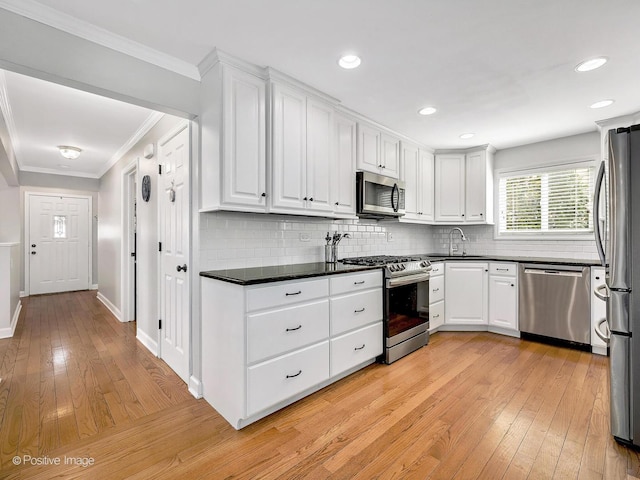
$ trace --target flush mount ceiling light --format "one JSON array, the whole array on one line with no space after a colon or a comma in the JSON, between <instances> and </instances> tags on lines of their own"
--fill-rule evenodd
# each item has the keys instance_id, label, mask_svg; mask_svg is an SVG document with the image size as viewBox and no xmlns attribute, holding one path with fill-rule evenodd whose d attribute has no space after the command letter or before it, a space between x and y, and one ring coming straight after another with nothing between
<instances>
[{"instance_id":1,"label":"flush mount ceiling light","mask_svg":"<svg viewBox=\"0 0 640 480\"><path fill-rule=\"evenodd\" d=\"M56 148L58 148L60 153L64 158L73 160L79 158L80 154L82 151L80 148L72 146L61 145Z\"/></svg>"},{"instance_id":2,"label":"flush mount ceiling light","mask_svg":"<svg viewBox=\"0 0 640 480\"><path fill-rule=\"evenodd\" d=\"M339 58L338 63L342 68L347 69L353 69L358 67L361 63L361 58L354 54L347 54Z\"/></svg>"},{"instance_id":3,"label":"flush mount ceiling light","mask_svg":"<svg viewBox=\"0 0 640 480\"><path fill-rule=\"evenodd\" d=\"M599 101L591 105L590 108L594 109L603 108L612 105L614 102L614 100L608 99L606 100Z\"/></svg>"},{"instance_id":4,"label":"flush mount ceiling light","mask_svg":"<svg viewBox=\"0 0 640 480\"><path fill-rule=\"evenodd\" d=\"M431 106L427 106L420 109L418 112L421 115L428 116L426 115L431 115L437 112L437 110L435 107Z\"/></svg>"},{"instance_id":5,"label":"flush mount ceiling light","mask_svg":"<svg viewBox=\"0 0 640 480\"><path fill-rule=\"evenodd\" d=\"M475 133L464 133L460 135L459 138L464 139L469 139L474 137L475 135Z\"/></svg>"},{"instance_id":6,"label":"flush mount ceiling light","mask_svg":"<svg viewBox=\"0 0 640 480\"><path fill-rule=\"evenodd\" d=\"M586 72L597 69L602 66L608 61L607 57L598 57L592 59L586 60L582 62L575 67L575 71L580 72Z\"/></svg>"}]
</instances>

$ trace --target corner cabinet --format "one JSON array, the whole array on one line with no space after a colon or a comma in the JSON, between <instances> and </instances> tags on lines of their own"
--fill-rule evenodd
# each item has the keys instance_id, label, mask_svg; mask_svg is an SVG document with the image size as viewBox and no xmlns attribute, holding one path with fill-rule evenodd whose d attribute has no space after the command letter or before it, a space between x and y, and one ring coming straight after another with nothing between
<instances>
[{"instance_id":1,"label":"corner cabinet","mask_svg":"<svg viewBox=\"0 0 640 480\"><path fill-rule=\"evenodd\" d=\"M375 361L383 350L382 270L372 270L363 272L338 274L328 276L244 286L203 277L201 281L202 348L202 377L204 398L235 428L239 429L304 397Z\"/></svg>"},{"instance_id":2,"label":"corner cabinet","mask_svg":"<svg viewBox=\"0 0 640 480\"><path fill-rule=\"evenodd\" d=\"M473 330L475 325L480 330L487 330L488 320L488 263L476 262L457 261L445 263L445 322L441 330Z\"/></svg>"},{"instance_id":3,"label":"corner cabinet","mask_svg":"<svg viewBox=\"0 0 640 480\"><path fill-rule=\"evenodd\" d=\"M440 223L448 223L493 224L493 156L494 148L488 145L481 148L470 149L465 151L436 152L435 159L435 222Z\"/></svg>"},{"instance_id":4,"label":"corner cabinet","mask_svg":"<svg viewBox=\"0 0 640 480\"><path fill-rule=\"evenodd\" d=\"M222 210L230 210L256 212L263 212L267 211L266 166L266 80L260 76L221 62L217 63L203 75L202 86L201 141L202 145L200 200L201 211Z\"/></svg>"},{"instance_id":5,"label":"corner cabinet","mask_svg":"<svg viewBox=\"0 0 640 480\"><path fill-rule=\"evenodd\" d=\"M372 124L360 121L357 126L357 169L395 178L399 178L400 146L400 142L399 138L391 134Z\"/></svg>"},{"instance_id":6,"label":"corner cabinet","mask_svg":"<svg viewBox=\"0 0 640 480\"><path fill-rule=\"evenodd\" d=\"M272 184L270 202L270 212L330 216L334 210L330 183L331 163L334 159L333 143L334 133L334 109L332 105L311 97L301 90L291 86L273 82L271 86L272 127L272 152L271 156Z\"/></svg>"},{"instance_id":7,"label":"corner cabinet","mask_svg":"<svg viewBox=\"0 0 640 480\"><path fill-rule=\"evenodd\" d=\"M400 180L405 181L405 215L398 220L403 223L433 223L434 219L434 157L432 153L426 151L411 143L401 142Z\"/></svg>"}]
</instances>

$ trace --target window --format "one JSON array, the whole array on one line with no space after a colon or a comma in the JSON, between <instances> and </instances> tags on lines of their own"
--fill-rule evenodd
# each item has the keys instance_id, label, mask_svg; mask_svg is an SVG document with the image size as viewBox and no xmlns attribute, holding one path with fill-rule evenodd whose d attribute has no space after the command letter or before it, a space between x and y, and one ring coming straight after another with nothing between
<instances>
[{"instance_id":1,"label":"window","mask_svg":"<svg viewBox=\"0 0 640 480\"><path fill-rule=\"evenodd\" d=\"M66 232L67 228L66 216L60 216L56 215L52 218L54 218L54 222L53 239L64 239L68 237Z\"/></svg>"},{"instance_id":2,"label":"window","mask_svg":"<svg viewBox=\"0 0 640 480\"><path fill-rule=\"evenodd\" d=\"M550 235L557 234L586 234L593 231L592 213L592 199L595 175L595 162L583 162L579 164L565 165L520 171L499 173L499 219L498 236L536 234Z\"/></svg>"}]
</instances>

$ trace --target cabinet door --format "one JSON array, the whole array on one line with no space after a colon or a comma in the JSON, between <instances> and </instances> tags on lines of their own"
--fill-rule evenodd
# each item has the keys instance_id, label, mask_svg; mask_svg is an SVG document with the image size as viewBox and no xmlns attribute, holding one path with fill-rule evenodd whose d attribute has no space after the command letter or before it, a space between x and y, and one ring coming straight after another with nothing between
<instances>
[{"instance_id":1,"label":"cabinet door","mask_svg":"<svg viewBox=\"0 0 640 480\"><path fill-rule=\"evenodd\" d=\"M444 324L445 313L444 304L445 302L442 300L438 302L429 306L429 331L431 332L437 329Z\"/></svg>"},{"instance_id":2,"label":"cabinet door","mask_svg":"<svg viewBox=\"0 0 640 480\"><path fill-rule=\"evenodd\" d=\"M486 191L486 178L487 174L486 157L486 151L467 154L466 159L466 188L465 217L467 222L485 222L487 217L486 207L487 205L487 194L493 194Z\"/></svg>"},{"instance_id":3,"label":"cabinet door","mask_svg":"<svg viewBox=\"0 0 640 480\"><path fill-rule=\"evenodd\" d=\"M419 167L420 163L419 150L416 146L402 142L401 147L401 160L400 179L405 182L405 208L406 212L403 219L409 219L420 220L421 214L419 201L420 197L420 184Z\"/></svg>"},{"instance_id":4,"label":"cabinet door","mask_svg":"<svg viewBox=\"0 0 640 480\"><path fill-rule=\"evenodd\" d=\"M356 211L355 188L356 178L355 174L356 168L356 122L353 120L342 115L336 115L335 120L335 128L336 136L335 143L336 153L334 157L335 161L332 171L336 173L337 178L334 176L331 183L334 190L333 194L334 212L338 214L344 214L350 216L354 216Z\"/></svg>"},{"instance_id":5,"label":"cabinet door","mask_svg":"<svg viewBox=\"0 0 640 480\"><path fill-rule=\"evenodd\" d=\"M363 170L375 173L380 173L382 164L380 148L381 140L381 133L378 129L363 123L358 123L357 128L358 135L357 148L357 168Z\"/></svg>"},{"instance_id":6,"label":"cabinet door","mask_svg":"<svg viewBox=\"0 0 640 480\"><path fill-rule=\"evenodd\" d=\"M272 88L273 109L272 144L273 151L272 160L272 186L271 203L272 211L302 210L306 208L306 203L304 199L306 195L306 96L295 90L273 83Z\"/></svg>"},{"instance_id":7,"label":"cabinet door","mask_svg":"<svg viewBox=\"0 0 640 480\"><path fill-rule=\"evenodd\" d=\"M419 186L419 210L423 221L434 222L434 154L421 150L420 149L419 154L420 161L419 178L418 184Z\"/></svg>"},{"instance_id":8,"label":"cabinet door","mask_svg":"<svg viewBox=\"0 0 640 480\"><path fill-rule=\"evenodd\" d=\"M222 143L223 161L221 166L222 172L222 203L226 205L247 206L261 210L266 209L266 150L265 81L255 76L224 65L223 72L223 114Z\"/></svg>"},{"instance_id":9,"label":"cabinet door","mask_svg":"<svg viewBox=\"0 0 640 480\"><path fill-rule=\"evenodd\" d=\"M465 195L465 156L462 154L444 154L435 156L435 220L443 222L460 222L464 221Z\"/></svg>"},{"instance_id":10,"label":"cabinet door","mask_svg":"<svg viewBox=\"0 0 640 480\"><path fill-rule=\"evenodd\" d=\"M596 353L606 355L607 353L607 344L596 334L595 329L597 325L602 319L606 318L606 303L598 298L593 292L598 287L605 283L605 269L600 267L591 267L591 288L592 292L591 297L591 343L593 352Z\"/></svg>"},{"instance_id":11,"label":"cabinet door","mask_svg":"<svg viewBox=\"0 0 640 480\"><path fill-rule=\"evenodd\" d=\"M458 262L446 262L445 267L445 324L457 325L487 325L488 285L488 264L484 263Z\"/></svg>"},{"instance_id":12,"label":"cabinet door","mask_svg":"<svg viewBox=\"0 0 640 480\"><path fill-rule=\"evenodd\" d=\"M513 277L497 276L491 275L489 279L489 325L491 325L512 330L518 330L517 317L517 278Z\"/></svg>"},{"instance_id":13,"label":"cabinet door","mask_svg":"<svg viewBox=\"0 0 640 480\"><path fill-rule=\"evenodd\" d=\"M398 178L399 174L399 162L400 142L398 138L387 134L381 134L382 169L381 173L386 176Z\"/></svg>"},{"instance_id":14,"label":"cabinet door","mask_svg":"<svg viewBox=\"0 0 640 480\"><path fill-rule=\"evenodd\" d=\"M332 106L307 98L307 138L306 185L307 209L316 211L327 212L333 212L333 205L331 201L331 189L330 174L333 157L334 112Z\"/></svg>"}]
</instances>

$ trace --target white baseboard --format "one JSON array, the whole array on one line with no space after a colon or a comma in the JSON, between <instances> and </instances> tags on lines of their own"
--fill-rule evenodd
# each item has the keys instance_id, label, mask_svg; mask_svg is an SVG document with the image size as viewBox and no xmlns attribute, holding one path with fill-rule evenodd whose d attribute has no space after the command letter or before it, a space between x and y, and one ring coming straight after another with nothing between
<instances>
[{"instance_id":1,"label":"white baseboard","mask_svg":"<svg viewBox=\"0 0 640 480\"><path fill-rule=\"evenodd\" d=\"M188 388L189 392L196 398L198 398L198 399L203 397L202 390L202 385L200 381L200 380L193 376L192 375L189 379L189 383Z\"/></svg>"},{"instance_id":2,"label":"white baseboard","mask_svg":"<svg viewBox=\"0 0 640 480\"><path fill-rule=\"evenodd\" d=\"M157 356L158 349L157 348L157 341L152 338L147 334L138 328L136 333L136 337L138 341L150 351L153 355Z\"/></svg>"},{"instance_id":3,"label":"white baseboard","mask_svg":"<svg viewBox=\"0 0 640 480\"><path fill-rule=\"evenodd\" d=\"M607 356L608 354L607 348L605 345L604 347L600 346L596 346L592 345L591 350L592 348L592 353L595 354Z\"/></svg>"},{"instance_id":4,"label":"white baseboard","mask_svg":"<svg viewBox=\"0 0 640 480\"><path fill-rule=\"evenodd\" d=\"M110 310L112 314L116 317L116 319L122 322L122 316L120 310L100 292L97 293L97 298L100 302L104 304L106 308Z\"/></svg>"},{"instance_id":5,"label":"white baseboard","mask_svg":"<svg viewBox=\"0 0 640 480\"><path fill-rule=\"evenodd\" d=\"M22 305L19 300L14 313L11 322L10 327L6 328L0 329L0 338L11 338L14 334L22 307Z\"/></svg>"},{"instance_id":6,"label":"white baseboard","mask_svg":"<svg viewBox=\"0 0 640 480\"><path fill-rule=\"evenodd\" d=\"M20 291L19 295L22 299L23 298L28 296L25 291Z\"/></svg>"},{"instance_id":7,"label":"white baseboard","mask_svg":"<svg viewBox=\"0 0 640 480\"><path fill-rule=\"evenodd\" d=\"M98 290L98 284L93 284L90 286L90 290Z\"/></svg>"}]
</instances>

